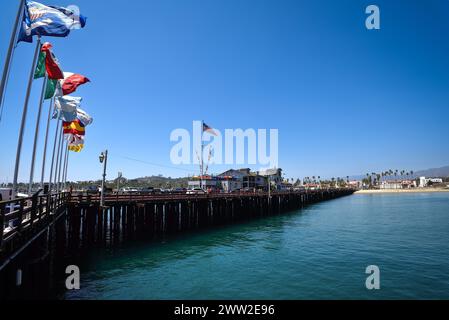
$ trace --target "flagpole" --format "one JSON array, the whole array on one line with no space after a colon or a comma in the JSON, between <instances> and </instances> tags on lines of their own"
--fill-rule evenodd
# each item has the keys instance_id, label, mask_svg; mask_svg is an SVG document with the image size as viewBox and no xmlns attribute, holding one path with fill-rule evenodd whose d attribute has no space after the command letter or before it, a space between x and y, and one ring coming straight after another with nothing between
<instances>
[{"instance_id":1,"label":"flagpole","mask_svg":"<svg viewBox=\"0 0 449 320\"><path fill-rule=\"evenodd\" d=\"M58 110L57 119L57 123L55 135L53 148L51 165L50 169L49 186L49 190L51 194L52 188L53 176L55 160L56 147L58 139L59 127L61 123L60 119L59 121L60 110Z\"/></svg>"},{"instance_id":2,"label":"flagpole","mask_svg":"<svg viewBox=\"0 0 449 320\"><path fill-rule=\"evenodd\" d=\"M58 133L57 142L57 148L56 161L54 173L54 180L55 190L57 194L58 189L57 180L58 168L59 164L60 154L61 139L62 129L60 128Z\"/></svg>"},{"instance_id":3,"label":"flagpole","mask_svg":"<svg viewBox=\"0 0 449 320\"><path fill-rule=\"evenodd\" d=\"M62 143L65 150L63 153L64 153L63 157L63 162L61 162L62 165L60 171L60 177L61 175L60 182L60 186L61 192L64 188L64 182L65 170L67 158L67 153L68 151L67 144Z\"/></svg>"},{"instance_id":4,"label":"flagpole","mask_svg":"<svg viewBox=\"0 0 449 320\"><path fill-rule=\"evenodd\" d=\"M68 169L69 159L70 151L68 149L68 143L67 141L66 162L64 174L63 180L64 182L64 189L66 189L67 177L67 173Z\"/></svg>"},{"instance_id":5,"label":"flagpole","mask_svg":"<svg viewBox=\"0 0 449 320\"><path fill-rule=\"evenodd\" d=\"M19 8L17 13L12 32L8 49L6 56L2 77L0 85L0 122L1 122L3 110L3 105L5 94L7 84L11 65L14 54L16 42L19 26L22 20L22 17L24 12L24 8L25 0L20 0Z\"/></svg>"},{"instance_id":6,"label":"flagpole","mask_svg":"<svg viewBox=\"0 0 449 320\"><path fill-rule=\"evenodd\" d=\"M13 195L15 198L17 190L18 176L20 164L21 150L22 148L23 138L26 122L26 118L28 109L28 105L31 92L32 85L34 78L35 69L40 47L40 38L38 37L35 50L34 55L32 66L29 77L28 84L25 101L22 113L22 118L20 127L19 134L17 149L15 166L13 184Z\"/></svg>"},{"instance_id":7,"label":"flagpole","mask_svg":"<svg viewBox=\"0 0 449 320\"><path fill-rule=\"evenodd\" d=\"M46 159L47 147L49 130L50 126L51 114L53 98L50 101L48 115L47 121L46 132L44 143L43 158L41 173L41 180L40 184L42 189L44 188L44 181L45 171Z\"/></svg>"},{"instance_id":8,"label":"flagpole","mask_svg":"<svg viewBox=\"0 0 449 320\"><path fill-rule=\"evenodd\" d=\"M37 115L34 140L32 156L30 172L30 177L29 181L28 194L31 195L33 182L34 178L34 174L35 162L37 145L38 141L40 122L42 110L42 106L44 101L47 81L47 76L44 76L43 84L42 88L41 97L39 102L39 106Z\"/></svg>"},{"instance_id":9,"label":"flagpole","mask_svg":"<svg viewBox=\"0 0 449 320\"><path fill-rule=\"evenodd\" d=\"M63 163L64 145L64 135L65 134L61 133L61 140L59 165L58 167L57 184L57 193L61 192L60 191L61 185L61 170ZM62 130L61 131L62 133Z\"/></svg>"},{"instance_id":10,"label":"flagpole","mask_svg":"<svg viewBox=\"0 0 449 320\"><path fill-rule=\"evenodd\" d=\"M66 155L65 166L63 174L63 187L65 191L67 186L67 184L66 186L67 180L67 172L68 168L69 158L70 153L68 147L68 141L66 144Z\"/></svg>"}]
</instances>

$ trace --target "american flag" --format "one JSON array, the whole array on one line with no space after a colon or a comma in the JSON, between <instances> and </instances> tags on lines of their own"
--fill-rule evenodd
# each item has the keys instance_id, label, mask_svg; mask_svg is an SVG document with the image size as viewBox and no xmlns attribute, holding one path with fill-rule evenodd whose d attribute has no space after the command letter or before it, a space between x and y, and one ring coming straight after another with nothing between
<instances>
[{"instance_id":1,"label":"american flag","mask_svg":"<svg viewBox=\"0 0 449 320\"><path fill-rule=\"evenodd\" d=\"M203 121L203 132L207 132L215 136L217 136L217 134L213 128L209 126L205 123Z\"/></svg>"}]
</instances>

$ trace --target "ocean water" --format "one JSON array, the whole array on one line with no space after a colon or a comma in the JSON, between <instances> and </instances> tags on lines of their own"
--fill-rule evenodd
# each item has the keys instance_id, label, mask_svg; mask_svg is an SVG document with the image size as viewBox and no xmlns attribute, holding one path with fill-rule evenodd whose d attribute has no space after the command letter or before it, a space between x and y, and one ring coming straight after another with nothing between
<instances>
[{"instance_id":1,"label":"ocean water","mask_svg":"<svg viewBox=\"0 0 449 320\"><path fill-rule=\"evenodd\" d=\"M98 249L92 251L81 268L81 290L66 292L65 299L449 299L449 193L354 195L313 205L288 214L172 237L156 242L133 242L116 249ZM367 290L365 286L366 275L365 270L368 265L377 265L380 270L380 290Z\"/></svg>"}]
</instances>

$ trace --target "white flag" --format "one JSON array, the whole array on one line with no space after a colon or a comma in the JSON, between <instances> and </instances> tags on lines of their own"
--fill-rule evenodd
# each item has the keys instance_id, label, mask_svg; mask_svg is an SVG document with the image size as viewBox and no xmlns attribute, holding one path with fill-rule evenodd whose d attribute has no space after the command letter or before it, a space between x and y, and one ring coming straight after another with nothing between
<instances>
[{"instance_id":1,"label":"white flag","mask_svg":"<svg viewBox=\"0 0 449 320\"><path fill-rule=\"evenodd\" d=\"M55 111L59 111L60 113L59 119L62 119L63 121L70 122L76 120L77 116L77 108L80 106L82 99L81 97L63 96L61 97L55 97ZM54 117L55 119L55 114Z\"/></svg>"},{"instance_id":2,"label":"white flag","mask_svg":"<svg viewBox=\"0 0 449 320\"><path fill-rule=\"evenodd\" d=\"M77 110L77 117L81 122L84 126L88 126L88 125L92 124L93 120L93 118L83 110L79 108Z\"/></svg>"}]
</instances>

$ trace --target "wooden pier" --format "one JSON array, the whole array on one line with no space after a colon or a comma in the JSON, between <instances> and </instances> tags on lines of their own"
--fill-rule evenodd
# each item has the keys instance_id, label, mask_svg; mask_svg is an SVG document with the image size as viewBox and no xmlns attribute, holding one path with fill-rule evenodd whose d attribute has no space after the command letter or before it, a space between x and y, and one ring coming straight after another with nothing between
<instances>
[{"instance_id":1,"label":"wooden pier","mask_svg":"<svg viewBox=\"0 0 449 320\"><path fill-rule=\"evenodd\" d=\"M99 197L90 195L73 195L66 193L37 196L19 200L0 202L0 299L34 298L51 297L63 283L66 265L75 264L78 258L93 246L113 246L128 241L139 239L153 239L186 231L216 226L278 214L299 209L307 205L352 194L354 189L325 189L321 190L293 192L263 193L242 193L199 195L172 194L150 195L105 195L105 207L100 207Z\"/></svg>"}]
</instances>

